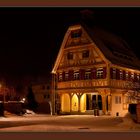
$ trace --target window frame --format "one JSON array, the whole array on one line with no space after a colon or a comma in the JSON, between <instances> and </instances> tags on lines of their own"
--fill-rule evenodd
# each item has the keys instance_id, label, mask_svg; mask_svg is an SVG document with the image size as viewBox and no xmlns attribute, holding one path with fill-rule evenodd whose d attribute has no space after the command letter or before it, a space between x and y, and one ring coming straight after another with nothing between
<instances>
[{"instance_id":1,"label":"window frame","mask_svg":"<svg viewBox=\"0 0 140 140\"><path fill-rule=\"evenodd\" d=\"M103 74L104 70L103 72L103 67L99 67L101 68L97 68L96 71L96 78L99 79L103 79Z\"/></svg>"},{"instance_id":2,"label":"window frame","mask_svg":"<svg viewBox=\"0 0 140 140\"><path fill-rule=\"evenodd\" d=\"M80 75L79 71L74 71L74 80L79 80L80 79Z\"/></svg>"},{"instance_id":3,"label":"window frame","mask_svg":"<svg viewBox=\"0 0 140 140\"><path fill-rule=\"evenodd\" d=\"M89 55L90 51L88 50L84 50L82 53L82 58L84 59L89 58Z\"/></svg>"},{"instance_id":4,"label":"window frame","mask_svg":"<svg viewBox=\"0 0 140 140\"><path fill-rule=\"evenodd\" d=\"M68 52L67 55L67 59L69 60L73 60L73 53L72 52Z\"/></svg>"},{"instance_id":5,"label":"window frame","mask_svg":"<svg viewBox=\"0 0 140 140\"><path fill-rule=\"evenodd\" d=\"M122 103L122 99L121 96L115 96L115 104L121 104Z\"/></svg>"}]
</instances>

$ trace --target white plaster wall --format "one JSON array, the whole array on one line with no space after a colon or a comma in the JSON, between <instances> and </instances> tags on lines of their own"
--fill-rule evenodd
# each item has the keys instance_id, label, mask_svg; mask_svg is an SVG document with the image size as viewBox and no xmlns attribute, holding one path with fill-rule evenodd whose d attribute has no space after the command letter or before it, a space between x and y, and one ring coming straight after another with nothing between
<instances>
[{"instance_id":1,"label":"white plaster wall","mask_svg":"<svg viewBox=\"0 0 140 140\"><path fill-rule=\"evenodd\" d=\"M122 94L118 93L114 93L113 95L112 93L112 100L111 98L112 103L110 104L112 104L111 113L112 116L116 116L117 111L119 113L119 117L120 115L121 117L127 115L125 114L129 111L127 110L123 110L123 98ZM115 96L120 96L121 98L121 104L116 104L115 101Z\"/></svg>"}]
</instances>

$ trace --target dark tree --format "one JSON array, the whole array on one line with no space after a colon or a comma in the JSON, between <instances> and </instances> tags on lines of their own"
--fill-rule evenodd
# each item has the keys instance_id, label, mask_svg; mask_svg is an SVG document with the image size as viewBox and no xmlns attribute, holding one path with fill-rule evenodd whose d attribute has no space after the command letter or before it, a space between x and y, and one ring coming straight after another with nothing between
<instances>
[{"instance_id":1,"label":"dark tree","mask_svg":"<svg viewBox=\"0 0 140 140\"><path fill-rule=\"evenodd\" d=\"M35 97L31 87L28 87L27 101L27 107L32 110L35 111L38 105L37 100L36 102Z\"/></svg>"}]
</instances>

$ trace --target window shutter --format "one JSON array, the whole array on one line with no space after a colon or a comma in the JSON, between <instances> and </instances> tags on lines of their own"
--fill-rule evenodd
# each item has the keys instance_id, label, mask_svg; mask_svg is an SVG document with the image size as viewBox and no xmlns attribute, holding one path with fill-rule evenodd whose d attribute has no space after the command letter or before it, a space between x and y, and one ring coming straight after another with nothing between
<instances>
[{"instance_id":1,"label":"window shutter","mask_svg":"<svg viewBox=\"0 0 140 140\"><path fill-rule=\"evenodd\" d=\"M92 76L91 71L90 69L89 79L92 79Z\"/></svg>"},{"instance_id":2,"label":"window shutter","mask_svg":"<svg viewBox=\"0 0 140 140\"><path fill-rule=\"evenodd\" d=\"M103 67L103 79L107 78L106 77L107 72L106 71L106 67Z\"/></svg>"},{"instance_id":3,"label":"window shutter","mask_svg":"<svg viewBox=\"0 0 140 140\"><path fill-rule=\"evenodd\" d=\"M74 74L73 76L74 72L73 70L69 70L69 79L70 81L73 80Z\"/></svg>"},{"instance_id":4,"label":"window shutter","mask_svg":"<svg viewBox=\"0 0 140 140\"><path fill-rule=\"evenodd\" d=\"M128 72L128 80L132 81L131 80L131 72Z\"/></svg>"},{"instance_id":5,"label":"window shutter","mask_svg":"<svg viewBox=\"0 0 140 140\"><path fill-rule=\"evenodd\" d=\"M126 80L126 73L124 69L123 72L123 80Z\"/></svg>"},{"instance_id":6,"label":"window shutter","mask_svg":"<svg viewBox=\"0 0 140 140\"><path fill-rule=\"evenodd\" d=\"M92 71L92 79L96 79L96 68L93 68Z\"/></svg>"},{"instance_id":7,"label":"window shutter","mask_svg":"<svg viewBox=\"0 0 140 140\"><path fill-rule=\"evenodd\" d=\"M57 73L57 81L59 81L59 73Z\"/></svg>"},{"instance_id":8,"label":"window shutter","mask_svg":"<svg viewBox=\"0 0 140 140\"><path fill-rule=\"evenodd\" d=\"M68 75L68 80L71 81L71 70L69 70Z\"/></svg>"},{"instance_id":9,"label":"window shutter","mask_svg":"<svg viewBox=\"0 0 140 140\"><path fill-rule=\"evenodd\" d=\"M62 75L62 81L65 81L65 72L63 72Z\"/></svg>"},{"instance_id":10,"label":"window shutter","mask_svg":"<svg viewBox=\"0 0 140 140\"><path fill-rule=\"evenodd\" d=\"M84 80L85 72L85 70L84 69L80 69L80 79L83 80Z\"/></svg>"},{"instance_id":11,"label":"window shutter","mask_svg":"<svg viewBox=\"0 0 140 140\"><path fill-rule=\"evenodd\" d=\"M134 73L134 82L135 82L139 81L137 79L137 75L138 74Z\"/></svg>"},{"instance_id":12,"label":"window shutter","mask_svg":"<svg viewBox=\"0 0 140 140\"><path fill-rule=\"evenodd\" d=\"M113 79L113 68L110 68L110 78Z\"/></svg>"},{"instance_id":13,"label":"window shutter","mask_svg":"<svg viewBox=\"0 0 140 140\"><path fill-rule=\"evenodd\" d=\"M118 69L116 69L116 79L119 80L120 78L120 70Z\"/></svg>"}]
</instances>

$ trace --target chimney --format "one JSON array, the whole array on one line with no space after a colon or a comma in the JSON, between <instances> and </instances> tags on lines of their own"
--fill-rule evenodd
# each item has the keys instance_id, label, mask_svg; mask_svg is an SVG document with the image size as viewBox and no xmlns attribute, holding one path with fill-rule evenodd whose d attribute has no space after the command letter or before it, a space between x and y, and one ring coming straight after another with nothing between
<instances>
[{"instance_id":1,"label":"chimney","mask_svg":"<svg viewBox=\"0 0 140 140\"><path fill-rule=\"evenodd\" d=\"M83 23L89 26L93 26L94 24L94 12L92 10L86 9L85 10L81 10L80 13L81 15L81 19Z\"/></svg>"}]
</instances>

